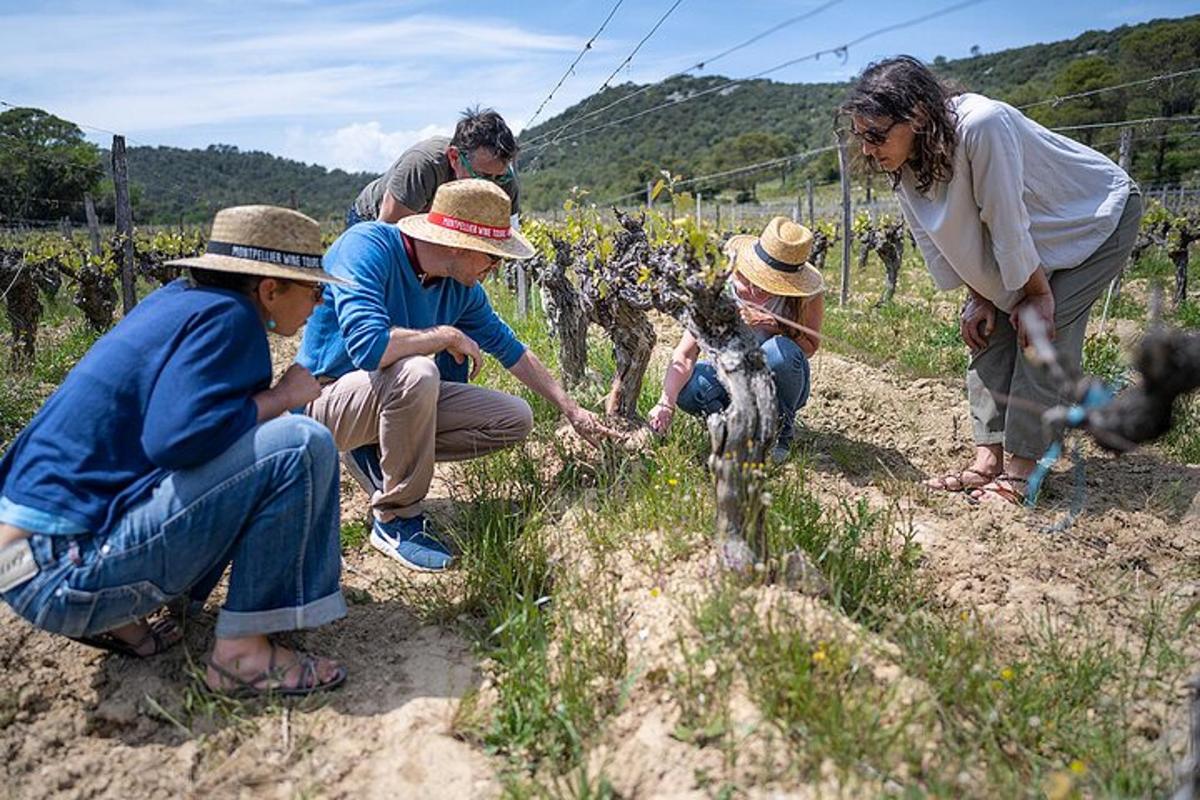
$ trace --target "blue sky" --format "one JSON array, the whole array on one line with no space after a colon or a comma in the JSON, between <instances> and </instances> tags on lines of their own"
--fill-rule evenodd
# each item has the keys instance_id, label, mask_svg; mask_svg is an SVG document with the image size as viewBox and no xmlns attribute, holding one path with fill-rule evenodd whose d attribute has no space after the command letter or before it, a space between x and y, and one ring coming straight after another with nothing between
<instances>
[{"instance_id":1,"label":"blue sky","mask_svg":"<svg viewBox=\"0 0 1200 800\"><path fill-rule=\"evenodd\" d=\"M196 0L186 3L120 0L102 2L0 2L0 101L40 107L79 123L124 133L133 143L201 147L216 141L350 170L381 171L404 148L423 136L450 131L461 108L476 103L494 106L519 131L612 7L615 0L498 3L353 0ZM846 80L874 59L904 51L925 58L966 56L974 44L985 52L1072 37L1084 31L1199 12L1199 4L1177 0L1136 0L1104 4L1089 0L986 0L980 4L909 29L883 35L851 48L844 63L830 55L773 73L771 79L792 82ZM779 23L822 5L827 0L684 0L614 81L657 81ZM913 0L889 3L844 0L725 58L699 73L744 77L800 55L847 42L871 30L950 5L953 0ZM625 0L606 29L539 118L547 118L594 92L675 0ZM95 141L108 143L108 135L89 129Z\"/></svg>"}]
</instances>

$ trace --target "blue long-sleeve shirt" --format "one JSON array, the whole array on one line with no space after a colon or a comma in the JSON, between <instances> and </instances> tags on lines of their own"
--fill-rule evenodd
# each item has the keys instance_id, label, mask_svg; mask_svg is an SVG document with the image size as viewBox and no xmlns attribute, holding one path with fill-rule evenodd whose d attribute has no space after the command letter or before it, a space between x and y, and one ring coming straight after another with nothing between
<instances>
[{"instance_id":1,"label":"blue long-sleeve shirt","mask_svg":"<svg viewBox=\"0 0 1200 800\"><path fill-rule=\"evenodd\" d=\"M351 227L338 238L324 256L324 270L354 282L354 286L326 286L325 303L317 308L307 323L297 361L315 375L336 378L355 370L377 370L393 327L419 329L451 324L473 339L483 351L495 356L506 369L512 367L527 349L492 308L482 285L468 287L446 277L423 285L411 263L399 227L383 222L362 222Z\"/></svg>"},{"instance_id":2,"label":"blue long-sleeve shirt","mask_svg":"<svg viewBox=\"0 0 1200 800\"><path fill-rule=\"evenodd\" d=\"M189 286L180 279L152 293L87 352L0 460L0 493L12 502L71 520L87 531L104 534L148 494L171 471L198 466L217 456L257 424L257 408L252 395L270 386L272 367L265 332L251 299L233 291Z\"/></svg>"}]
</instances>

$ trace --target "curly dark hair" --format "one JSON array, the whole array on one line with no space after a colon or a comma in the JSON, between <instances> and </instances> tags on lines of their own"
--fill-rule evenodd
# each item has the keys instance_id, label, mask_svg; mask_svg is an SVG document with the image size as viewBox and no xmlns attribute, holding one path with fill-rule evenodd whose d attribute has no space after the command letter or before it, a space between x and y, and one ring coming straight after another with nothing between
<instances>
[{"instance_id":1,"label":"curly dark hair","mask_svg":"<svg viewBox=\"0 0 1200 800\"><path fill-rule=\"evenodd\" d=\"M914 151L908 162L915 176L917 191L927 193L936 181L947 182L953 177L953 164L957 138L955 128L957 119L949 100L965 91L955 83L940 79L921 61L911 56L903 55L868 65L836 112L839 118L854 115L898 121L913 121L920 115L925 119L915 132ZM890 173L894 188L899 186L901 170Z\"/></svg>"},{"instance_id":2,"label":"curly dark hair","mask_svg":"<svg viewBox=\"0 0 1200 800\"><path fill-rule=\"evenodd\" d=\"M517 155L519 149L515 137L502 117L491 108L476 107L465 109L457 125L450 144L469 154L482 146L491 151L501 160L510 161Z\"/></svg>"}]
</instances>

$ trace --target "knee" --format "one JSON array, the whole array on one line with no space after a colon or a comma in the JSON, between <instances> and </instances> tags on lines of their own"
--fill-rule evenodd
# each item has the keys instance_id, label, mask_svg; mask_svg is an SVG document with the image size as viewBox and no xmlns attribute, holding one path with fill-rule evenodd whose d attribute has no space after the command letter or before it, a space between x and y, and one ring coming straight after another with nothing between
<instances>
[{"instance_id":1,"label":"knee","mask_svg":"<svg viewBox=\"0 0 1200 800\"><path fill-rule=\"evenodd\" d=\"M383 388L384 401L387 406L399 403L427 402L436 403L440 389L441 378L440 371L434 358L426 356L415 356L402 359L379 372L384 383Z\"/></svg>"},{"instance_id":2,"label":"knee","mask_svg":"<svg viewBox=\"0 0 1200 800\"><path fill-rule=\"evenodd\" d=\"M521 409L518 428L522 438L527 437L532 431L534 423L533 412L528 402L522 399L520 402Z\"/></svg>"},{"instance_id":3,"label":"knee","mask_svg":"<svg viewBox=\"0 0 1200 800\"><path fill-rule=\"evenodd\" d=\"M767 340L761 345L768 368L773 372L777 372L782 369L796 369L807 362L807 356L797 343L792 339L783 335L777 335Z\"/></svg>"},{"instance_id":4,"label":"knee","mask_svg":"<svg viewBox=\"0 0 1200 800\"><path fill-rule=\"evenodd\" d=\"M510 432L511 438L516 441L522 440L529 436L533 428L534 421L531 407L524 399L514 397L510 408L503 418L506 429Z\"/></svg>"},{"instance_id":5,"label":"knee","mask_svg":"<svg viewBox=\"0 0 1200 800\"><path fill-rule=\"evenodd\" d=\"M295 414L287 414L262 424L257 437L261 448L271 452L302 450L315 464L336 464L338 455L332 434L325 426L305 415Z\"/></svg>"}]
</instances>

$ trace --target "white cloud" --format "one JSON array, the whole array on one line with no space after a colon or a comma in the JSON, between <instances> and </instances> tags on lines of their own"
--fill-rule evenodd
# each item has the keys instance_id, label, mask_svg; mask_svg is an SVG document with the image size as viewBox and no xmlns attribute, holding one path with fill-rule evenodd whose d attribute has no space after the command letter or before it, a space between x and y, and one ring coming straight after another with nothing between
<instances>
[{"instance_id":1,"label":"white cloud","mask_svg":"<svg viewBox=\"0 0 1200 800\"><path fill-rule=\"evenodd\" d=\"M436 135L451 135L452 127L429 125L417 130L386 131L379 121L355 123L330 131L310 131L300 127L293 127L286 130L281 155L296 160L354 171L381 173L406 149L420 140Z\"/></svg>"},{"instance_id":2,"label":"white cloud","mask_svg":"<svg viewBox=\"0 0 1200 800\"><path fill-rule=\"evenodd\" d=\"M545 73L582 45L580 37L549 34L506 19L413 13L411 2L384 5L365 0L307 9L301 14L269 2L240 4L237 14L213 14L211 5L148 6L116 2L101 15L86 6L0 14L0 99L43 108L84 125L120 131L150 142L165 132L177 139L181 129L256 126L274 129L276 138L290 126L326 131L353 121L378 120L384 130L419 130L428 125L451 124L464 106L481 102L513 116L532 103L530 95L548 82Z\"/></svg>"}]
</instances>

